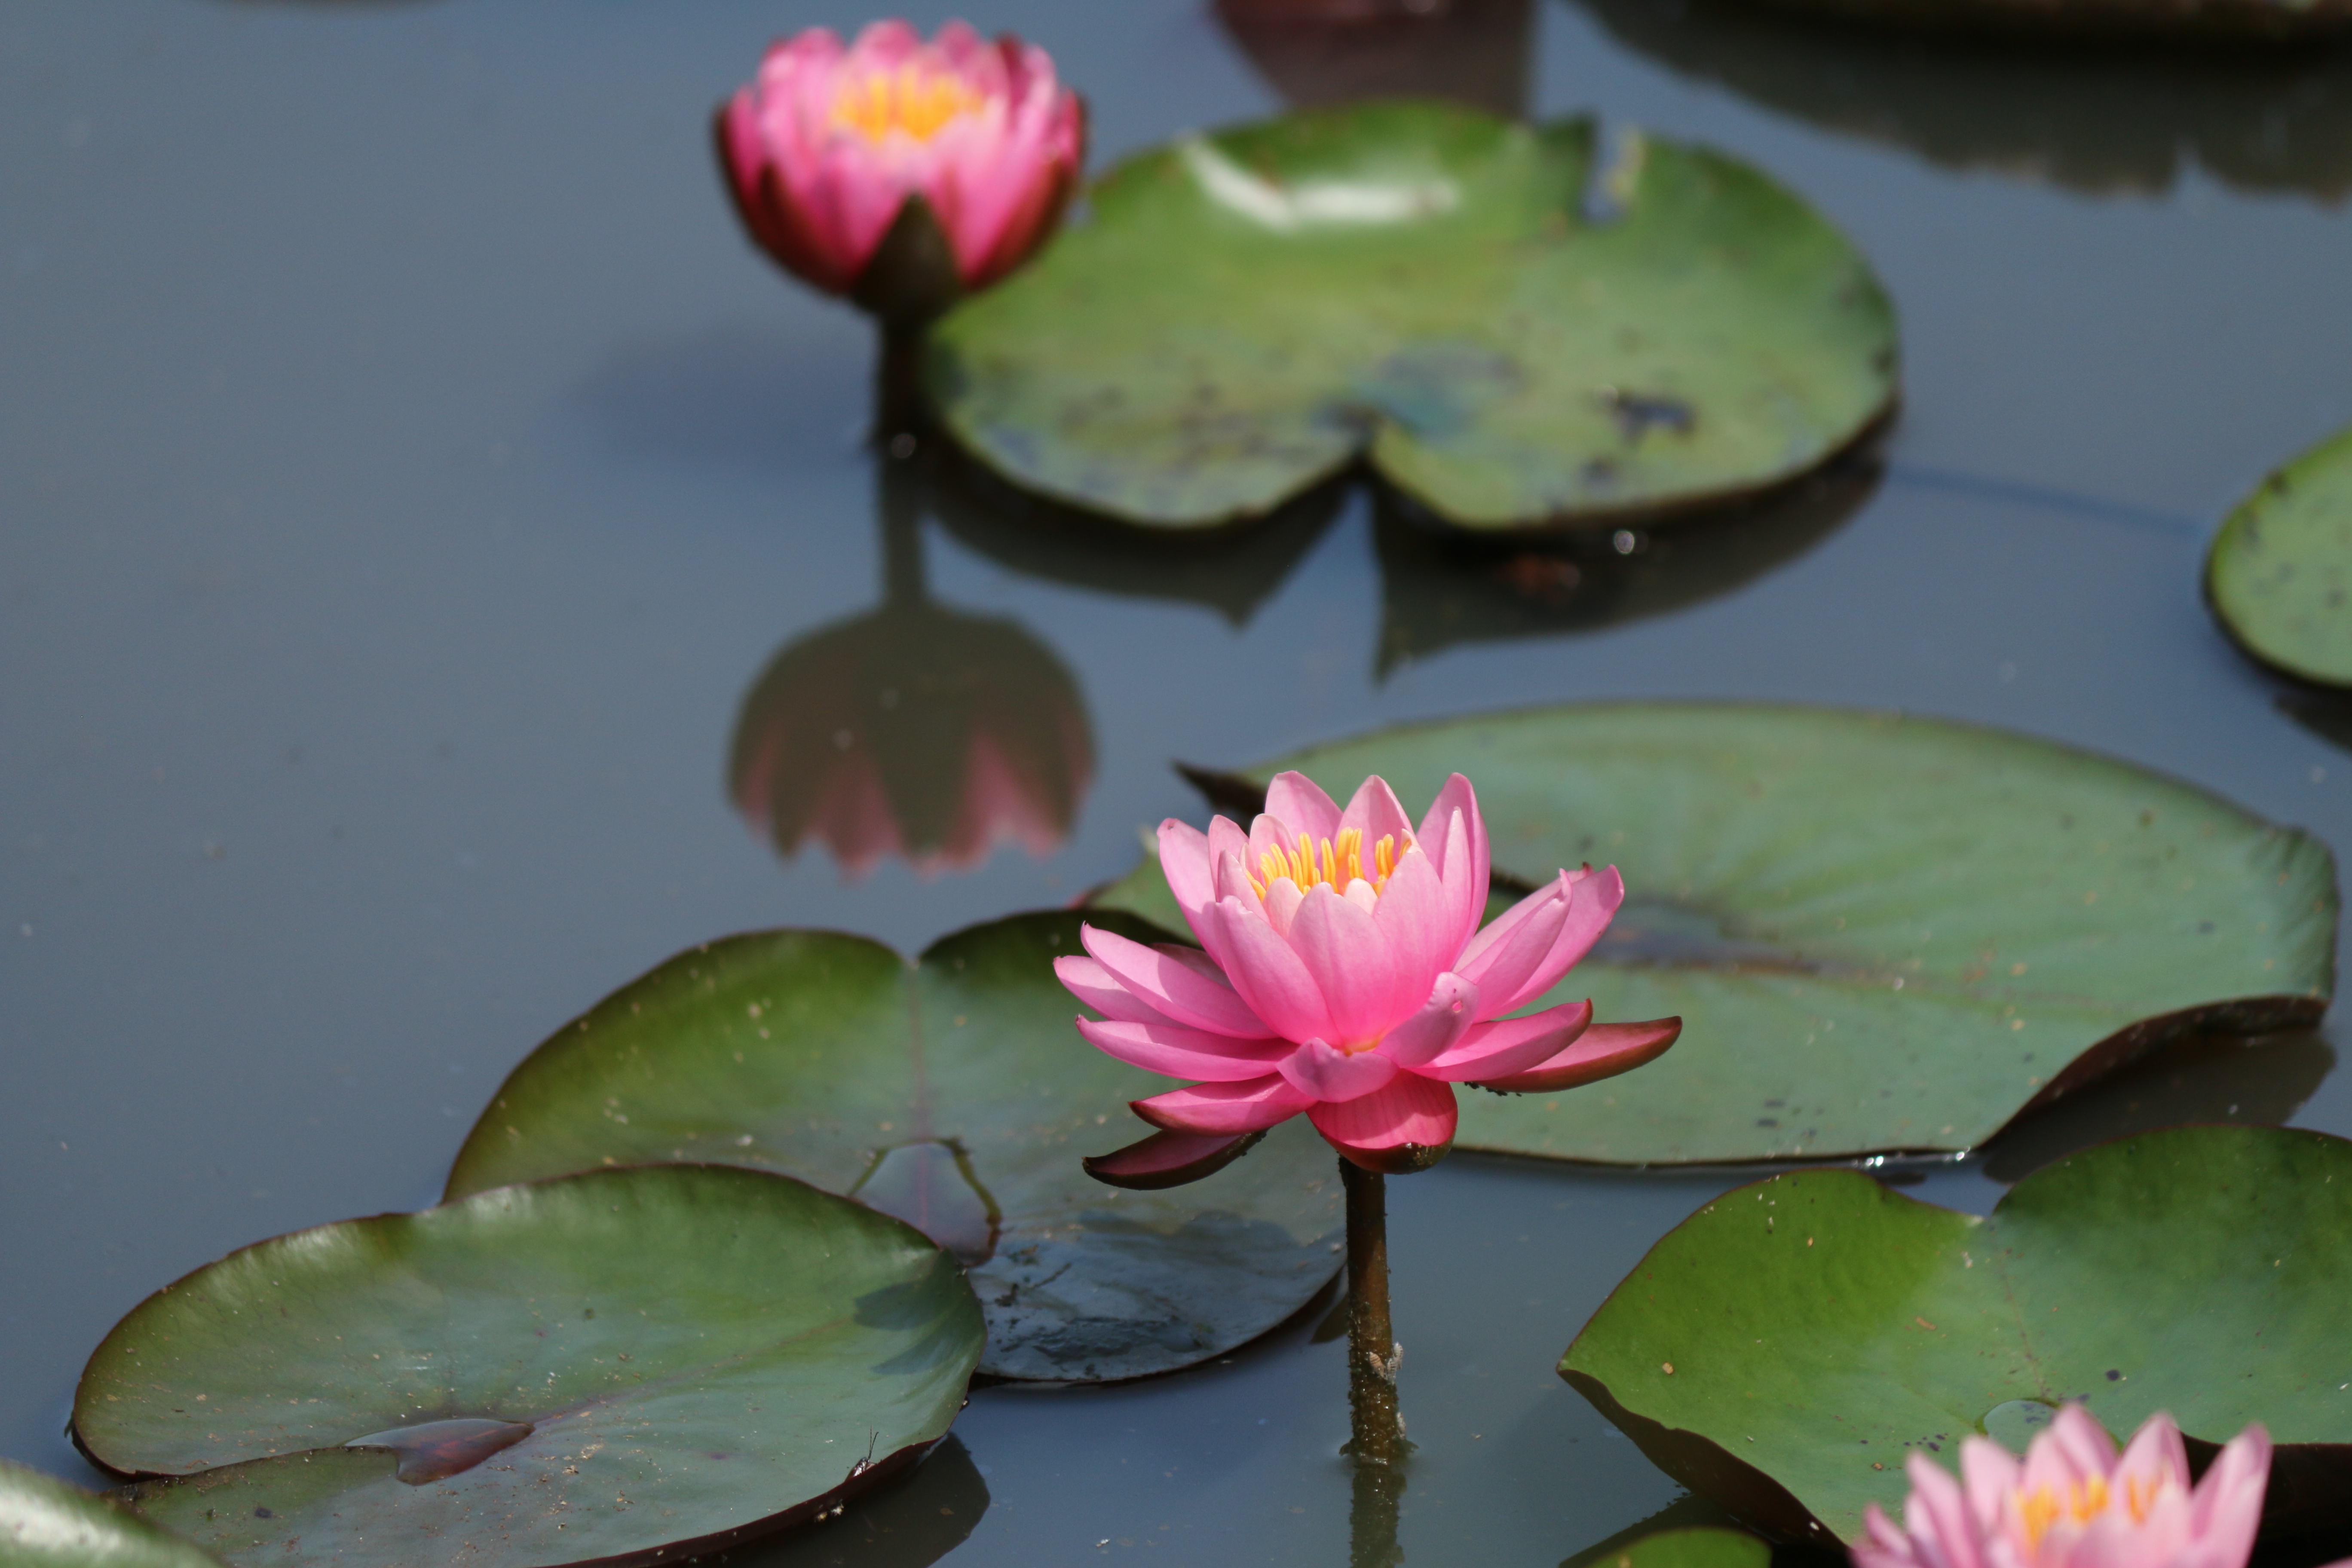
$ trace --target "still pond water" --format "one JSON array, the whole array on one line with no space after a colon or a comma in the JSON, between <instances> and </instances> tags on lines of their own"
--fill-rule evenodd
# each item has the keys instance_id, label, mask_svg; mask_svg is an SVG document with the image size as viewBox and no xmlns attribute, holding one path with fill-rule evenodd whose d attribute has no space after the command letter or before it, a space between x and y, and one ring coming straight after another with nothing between
<instances>
[{"instance_id":1,"label":"still pond water","mask_svg":"<svg viewBox=\"0 0 2352 1568\"><path fill-rule=\"evenodd\" d=\"M1395 719L1595 696L1754 696L1895 707L2011 726L2151 764L2352 846L2352 724L2242 662L2198 602L2200 551L2225 508L2274 463L2352 418L2352 64L2040 58L1889 42L1652 0L1536 4L1459 55L1371 63L1544 116L1584 110L1742 153L1824 208L1874 258L1903 313L1906 405L1881 458L1749 529L1632 540L1633 554L1466 562L1415 546L1350 492L1329 513L1179 561L962 513L899 529L898 561L940 606L1016 623L1079 703L1094 763L1065 841L924 876L889 857L856 880L816 843L782 860L730 801L730 739L763 669L793 639L881 602L886 540L876 461L859 444L872 345L863 321L785 283L739 237L709 165L705 116L779 31L858 17L789 0L0 1L0 1454L95 1481L59 1434L83 1355L148 1290L250 1239L348 1215L426 1205L488 1090L549 1029L617 984L698 939L766 924L839 926L911 948L977 919L1066 900L1132 862L1139 826L1202 810L1168 760L1232 764ZM1417 1443L1402 1543L1412 1564L1552 1564L1674 1503L1680 1493L1550 1371L1582 1320L1656 1236L1738 1176L1609 1174L1461 1156L1391 1189L1404 1403ZM913 1568L951 1546L958 1564L1340 1563L1347 1550L1342 1345L1311 1341L1312 1316L1208 1369L1108 1391L983 1390L919 1480L818 1536L736 1559ZM1043 41L1094 103L1097 160L1339 86L1300 60L1251 58L1195 0L998 0L967 14ZM2326 1037L2177 1058L1910 1190L1979 1211L2039 1158L2146 1121L2270 1119L2352 1134L2352 1100Z\"/></svg>"}]
</instances>

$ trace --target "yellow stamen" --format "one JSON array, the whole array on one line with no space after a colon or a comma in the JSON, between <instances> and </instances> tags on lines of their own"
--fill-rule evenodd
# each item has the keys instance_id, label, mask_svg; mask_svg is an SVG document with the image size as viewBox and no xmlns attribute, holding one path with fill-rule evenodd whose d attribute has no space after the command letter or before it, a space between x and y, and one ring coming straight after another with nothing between
<instances>
[{"instance_id":1,"label":"yellow stamen","mask_svg":"<svg viewBox=\"0 0 2352 1568\"><path fill-rule=\"evenodd\" d=\"M1320 884L1342 892L1356 880L1366 880L1376 896L1383 890L1405 850L1414 847L1412 835L1383 836L1373 847L1373 876L1364 877L1362 829L1349 828L1318 843L1300 833L1296 849L1275 848L1262 852L1256 871L1248 877L1254 891L1263 900L1275 880L1288 878L1303 893Z\"/></svg>"},{"instance_id":2,"label":"yellow stamen","mask_svg":"<svg viewBox=\"0 0 2352 1568\"><path fill-rule=\"evenodd\" d=\"M834 126L853 131L871 142L879 142L896 130L919 142L927 142L951 121L983 106L983 99L958 77L909 64L892 71L876 71L844 83L835 95L830 117Z\"/></svg>"}]
</instances>

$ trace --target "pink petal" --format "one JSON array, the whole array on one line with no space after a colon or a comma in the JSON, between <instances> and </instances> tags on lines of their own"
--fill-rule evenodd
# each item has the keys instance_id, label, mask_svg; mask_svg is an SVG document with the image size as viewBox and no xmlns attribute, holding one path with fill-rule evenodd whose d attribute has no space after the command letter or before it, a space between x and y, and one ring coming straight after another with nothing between
<instances>
[{"instance_id":1,"label":"pink petal","mask_svg":"<svg viewBox=\"0 0 2352 1568\"><path fill-rule=\"evenodd\" d=\"M1081 940L1086 948L1122 986L1169 1018L1192 1027L1241 1038L1262 1038L1273 1032L1240 999L1220 972L1207 976L1171 955L1173 950L1160 950L1088 924L1081 926Z\"/></svg>"},{"instance_id":2,"label":"pink petal","mask_svg":"<svg viewBox=\"0 0 2352 1568\"><path fill-rule=\"evenodd\" d=\"M1940 1560L1942 1568L1990 1568L1981 1540L1959 1486L1949 1474L1922 1454L1913 1452L1906 1462L1906 1474L1913 1489L1905 1509L1906 1532L1926 1549L1920 1555Z\"/></svg>"},{"instance_id":3,"label":"pink petal","mask_svg":"<svg viewBox=\"0 0 2352 1568\"><path fill-rule=\"evenodd\" d=\"M1960 1469L1965 1493L1979 1530L1990 1531L1999 1524L2003 1502L2014 1494L2021 1468L2015 1457L1995 1441L1972 1435L1963 1438L1960 1450Z\"/></svg>"},{"instance_id":4,"label":"pink petal","mask_svg":"<svg viewBox=\"0 0 2352 1568\"><path fill-rule=\"evenodd\" d=\"M1440 974L1423 1007L1384 1037L1376 1049L1402 1068L1414 1069L1453 1047L1475 1016L1476 988L1451 973Z\"/></svg>"},{"instance_id":5,"label":"pink petal","mask_svg":"<svg viewBox=\"0 0 2352 1568\"><path fill-rule=\"evenodd\" d=\"M1298 1046L1279 1062L1278 1071L1293 1087L1320 1101L1352 1100L1385 1087L1400 1069L1392 1059L1376 1051L1348 1053L1319 1040L1310 1040Z\"/></svg>"},{"instance_id":6,"label":"pink petal","mask_svg":"<svg viewBox=\"0 0 2352 1568\"><path fill-rule=\"evenodd\" d=\"M1451 891L1458 889L1462 917L1461 939L1466 942L1484 915L1489 895L1490 855L1486 832L1472 784L1461 773L1451 774L1423 819L1416 840L1436 858L1436 868ZM1455 849L1450 824L1457 816L1464 825L1460 849Z\"/></svg>"},{"instance_id":7,"label":"pink petal","mask_svg":"<svg viewBox=\"0 0 2352 1568\"><path fill-rule=\"evenodd\" d=\"M1417 1069L1425 1076L1457 1082L1483 1082L1528 1071L1562 1057L1587 1029L1591 1021L1591 1003L1588 1001L1560 1005L1517 1018L1474 1025L1456 1046Z\"/></svg>"},{"instance_id":8,"label":"pink petal","mask_svg":"<svg viewBox=\"0 0 2352 1568\"><path fill-rule=\"evenodd\" d=\"M1573 891L1562 878L1527 896L1496 922L1512 921L1505 935L1489 943L1472 942L1455 970L1480 986L1482 1008L1491 1016L1500 1016L1517 1004L1505 999L1522 997L1530 976L1536 974L1567 923L1573 900Z\"/></svg>"},{"instance_id":9,"label":"pink petal","mask_svg":"<svg viewBox=\"0 0 2352 1568\"><path fill-rule=\"evenodd\" d=\"M1679 1016L1643 1023L1591 1025L1561 1054L1521 1073L1483 1080L1480 1087L1504 1093L1546 1093L1575 1088L1638 1068L1664 1054L1678 1037L1682 1023Z\"/></svg>"},{"instance_id":10,"label":"pink petal","mask_svg":"<svg viewBox=\"0 0 2352 1568\"><path fill-rule=\"evenodd\" d=\"M1234 1083L1206 1083L1194 1088L1180 1089L1130 1103L1131 1109L1147 1122L1174 1131L1228 1134L1255 1131L1272 1126L1308 1108L1313 1101L1277 1075L1270 1073L1260 1079Z\"/></svg>"},{"instance_id":11,"label":"pink petal","mask_svg":"<svg viewBox=\"0 0 2352 1568\"><path fill-rule=\"evenodd\" d=\"M2242 1568L2252 1549L2259 1527L2273 1447L2264 1427L2255 1423L2227 1443L2194 1491L2189 1527L2193 1544L2191 1560L2183 1568Z\"/></svg>"},{"instance_id":12,"label":"pink petal","mask_svg":"<svg viewBox=\"0 0 2352 1568\"><path fill-rule=\"evenodd\" d=\"M1214 901L1212 891L1213 881L1208 836L1179 820L1169 817L1159 826L1158 837L1160 865L1170 890L1193 933L1204 947L1210 947L1208 911Z\"/></svg>"},{"instance_id":13,"label":"pink petal","mask_svg":"<svg viewBox=\"0 0 2352 1568\"><path fill-rule=\"evenodd\" d=\"M1311 1122L1343 1156L1363 1168L1389 1172L1419 1169L1433 1162L1453 1141L1458 1114L1451 1087L1401 1071L1385 1088L1353 1100L1313 1104L1308 1112Z\"/></svg>"},{"instance_id":14,"label":"pink petal","mask_svg":"<svg viewBox=\"0 0 2352 1568\"><path fill-rule=\"evenodd\" d=\"M1319 846L1321 840L1335 838L1340 826L1340 809L1328 795L1307 776L1295 771L1278 773L1269 784L1265 811L1278 819L1293 834L1305 833Z\"/></svg>"},{"instance_id":15,"label":"pink petal","mask_svg":"<svg viewBox=\"0 0 2352 1568\"><path fill-rule=\"evenodd\" d=\"M1212 1082L1238 1082L1264 1078L1293 1047L1289 1042L1270 1037L1248 1041L1164 1023L1100 1022L1079 1018L1076 1028L1088 1042L1120 1061L1167 1076Z\"/></svg>"},{"instance_id":16,"label":"pink petal","mask_svg":"<svg viewBox=\"0 0 2352 1568\"><path fill-rule=\"evenodd\" d=\"M2113 1479L2117 1484L2133 1478L2150 1487L2166 1480L2186 1491L2191 1487L2190 1474L2184 1443L2179 1429L2168 1415L2160 1411L2147 1418L2136 1432L2118 1460L2114 1461Z\"/></svg>"},{"instance_id":17,"label":"pink petal","mask_svg":"<svg viewBox=\"0 0 2352 1568\"><path fill-rule=\"evenodd\" d=\"M1127 990L1097 960L1079 955L1065 955L1053 961L1055 975L1078 1001L1113 1021L1141 1023L1164 1023L1171 1021Z\"/></svg>"},{"instance_id":18,"label":"pink petal","mask_svg":"<svg viewBox=\"0 0 2352 1568\"><path fill-rule=\"evenodd\" d=\"M1388 783L1377 774L1365 778L1339 819L1339 830L1356 829L1362 833L1362 858L1368 869L1372 864L1374 848L1382 837L1392 837L1401 850L1412 830L1412 823Z\"/></svg>"},{"instance_id":19,"label":"pink petal","mask_svg":"<svg viewBox=\"0 0 2352 1568\"><path fill-rule=\"evenodd\" d=\"M1460 951L1444 888L1429 858L1418 849L1404 852L1381 894L1374 913L1375 921L1402 974L1433 977L1450 970Z\"/></svg>"},{"instance_id":20,"label":"pink petal","mask_svg":"<svg viewBox=\"0 0 2352 1568\"><path fill-rule=\"evenodd\" d=\"M1295 917L1286 941L1322 994L1332 1023L1329 1030L1312 1036L1356 1046L1375 1041L1424 1002L1433 974L1415 978L1401 973L1373 918L1324 884L1309 891Z\"/></svg>"},{"instance_id":21,"label":"pink petal","mask_svg":"<svg viewBox=\"0 0 2352 1568\"><path fill-rule=\"evenodd\" d=\"M1293 1041L1337 1037L1325 999L1304 962L1261 912L1228 898L1213 907L1210 917L1215 940L1210 946L1242 1000L1276 1034Z\"/></svg>"},{"instance_id":22,"label":"pink petal","mask_svg":"<svg viewBox=\"0 0 2352 1568\"><path fill-rule=\"evenodd\" d=\"M1262 1134L1249 1133L1228 1135L1190 1133L1161 1131L1109 1154L1084 1158L1081 1164L1090 1176L1106 1184L1134 1190L1161 1190L1205 1178L1247 1152Z\"/></svg>"},{"instance_id":23,"label":"pink petal","mask_svg":"<svg viewBox=\"0 0 2352 1568\"><path fill-rule=\"evenodd\" d=\"M1936 1568L1915 1556L1909 1539L1888 1520L1874 1501L1865 1505L1865 1541L1853 1547L1853 1557L1858 1568Z\"/></svg>"},{"instance_id":24,"label":"pink petal","mask_svg":"<svg viewBox=\"0 0 2352 1568\"><path fill-rule=\"evenodd\" d=\"M1624 900L1624 886L1615 866L1578 879L1562 871L1562 879L1570 884L1570 904L1567 917L1548 953L1522 983L1513 999L1502 1005L1502 1011L1510 1011L1545 994L1587 954L1603 932Z\"/></svg>"}]
</instances>

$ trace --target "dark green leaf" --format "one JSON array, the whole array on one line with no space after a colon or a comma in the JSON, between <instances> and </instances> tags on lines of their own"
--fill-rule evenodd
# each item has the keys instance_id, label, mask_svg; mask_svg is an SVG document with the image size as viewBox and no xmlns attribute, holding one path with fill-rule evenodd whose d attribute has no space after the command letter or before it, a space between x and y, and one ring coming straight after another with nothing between
<instances>
[{"instance_id":1,"label":"dark green leaf","mask_svg":"<svg viewBox=\"0 0 2352 1568\"><path fill-rule=\"evenodd\" d=\"M1079 915L1061 911L1013 917L944 938L911 964L880 943L838 933L793 931L738 935L667 962L559 1031L511 1075L466 1142L449 1181L452 1196L503 1183L613 1163L712 1159L784 1172L870 1203L921 1226L968 1262L990 1326L982 1370L997 1376L1063 1380L1122 1379L1192 1364L1265 1331L1305 1304L1337 1268L1339 1190L1329 1151L1303 1123L1277 1129L1249 1154L1202 1184L1168 1192L1123 1192L1088 1179L1079 1163L1132 1140L1127 1100L1167 1088L1169 1081L1111 1060L1076 1034L1077 1005L1053 976L1053 958L1078 952Z\"/></svg>"},{"instance_id":2,"label":"dark green leaf","mask_svg":"<svg viewBox=\"0 0 2352 1568\"><path fill-rule=\"evenodd\" d=\"M2206 585L2214 611L2235 639L2255 658L2307 679L2340 686L2352 685L2352 430L2343 431L2271 475L2231 513L2210 548Z\"/></svg>"},{"instance_id":3,"label":"dark green leaf","mask_svg":"<svg viewBox=\"0 0 2352 1568\"><path fill-rule=\"evenodd\" d=\"M1588 121L1533 128L1433 102L1383 102L1298 112L1131 157L1092 189L1089 213L1020 274L953 310L935 329L926 382L947 426L966 447L1020 485L1135 522L1195 528L1260 514L1362 458L1446 523L1480 530L1592 521L1717 502L1789 481L1853 441L1890 407L1896 354L1893 310L1862 258L1812 210L1753 168L1723 155L1628 132L1598 153Z\"/></svg>"},{"instance_id":4,"label":"dark green leaf","mask_svg":"<svg viewBox=\"0 0 2352 1568\"><path fill-rule=\"evenodd\" d=\"M1561 1373L1676 1479L1784 1539L1856 1539L1868 1501L1894 1510L1907 1493L1903 1461L1916 1452L1955 1468L1962 1438L1986 1431L2012 1445L2029 1437L2038 1407L2079 1400L2119 1438L2157 1411L2168 1411L2192 1440L2219 1444L2259 1419L2279 1445L2264 1524L2278 1534L2343 1521L2352 1499L2352 1345L2342 1306L2352 1290L2352 1142L2311 1131L2204 1126L2149 1133L2074 1155L2022 1180L1985 1219L1905 1198L1856 1172L1814 1171L1778 1176L1725 1194L1667 1235L1584 1327L1561 1362Z\"/></svg>"},{"instance_id":5,"label":"dark green leaf","mask_svg":"<svg viewBox=\"0 0 2352 1568\"><path fill-rule=\"evenodd\" d=\"M0 1561L12 1568L218 1568L218 1561L112 1502L32 1469L0 1459Z\"/></svg>"},{"instance_id":6,"label":"dark green leaf","mask_svg":"<svg viewBox=\"0 0 2352 1568\"><path fill-rule=\"evenodd\" d=\"M954 1261L909 1227L797 1182L720 1165L610 1171L493 1191L418 1214L343 1222L249 1247L157 1293L118 1325L94 1354L78 1392L74 1430L91 1456L120 1472L157 1478L125 1490L131 1506L234 1562L411 1564L423 1555L499 1566L625 1558L691 1542L716 1543L831 1508L845 1487L910 1463L944 1433L960 1406L983 1339L978 1306Z\"/></svg>"},{"instance_id":7,"label":"dark green leaf","mask_svg":"<svg viewBox=\"0 0 2352 1568\"><path fill-rule=\"evenodd\" d=\"M1767 1542L1742 1531L1716 1527L1693 1527L1626 1532L1631 1539L1616 1538L1566 1560L1561 1568L1768 1568L1771 1553Z\"/></svg>"},{"instance_id":8,"label":"dark green leaf","mask_svg":"<svg viewBox=\"0 0 2352 1568\"><path fill-rule=\"evenodd\" d=\"M1973 1148L2016 1116L2195 1027L2248 1033L2315 1020L2332 991L2336 897L2332 858L2321 843L2185 784L2119 763L2016 734L1895 714L1761 704L1588 704L1401 727L1250 768L1253 781L1297 766L1343 797L1368 773L1381 773L1417 808L1457 769L1477 785L1498 868L1532 879L1586 861L1620 866L1630 895L1607 937L1550 999L1594 998L1601 1019L1685 1018L1683 1037L1662 1059L1620 1079L1557 1096L1465 1097L1458 1146L1612 1163L1717 1162ZM1168 898L1149 864L1097 900L1167 921Z\"/></svg>"}]
</instances>

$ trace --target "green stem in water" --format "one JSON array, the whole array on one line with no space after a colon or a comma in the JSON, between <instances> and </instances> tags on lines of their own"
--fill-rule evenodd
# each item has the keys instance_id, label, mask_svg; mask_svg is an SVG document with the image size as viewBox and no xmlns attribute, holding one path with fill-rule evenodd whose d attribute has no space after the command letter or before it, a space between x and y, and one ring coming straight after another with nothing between
<instances>
[{"instance_id":1,"label":"green stem in water","mask_svg":"<svg viewBox=\"0 0 2352 1568\"><path fill-rule=\"evenodd\" d=\"M1399 1408L1396 1380L1402 1355L1391 1329L1386 1243L1384 1177L1343 1159L1339 1163L1346 1199L1351 1438L1348 1450L1354 1461L1351 1509L1351 1568L1392 1568L1403 1560L1397 1530L1405 1482L1403 1462L1410 1450Z\"/></svg>"}]
</instances>

